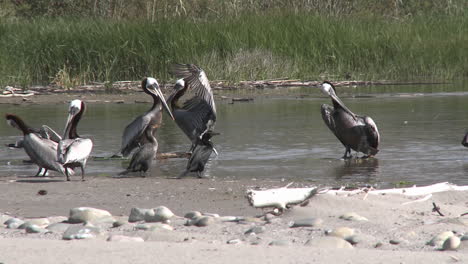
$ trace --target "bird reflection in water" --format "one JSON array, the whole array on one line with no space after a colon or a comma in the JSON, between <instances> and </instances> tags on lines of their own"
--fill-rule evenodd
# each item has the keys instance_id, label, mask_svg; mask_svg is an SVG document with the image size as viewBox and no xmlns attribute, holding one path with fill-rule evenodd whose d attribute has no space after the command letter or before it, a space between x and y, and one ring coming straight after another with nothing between
<instances>
[{"instance_id":1,"label":"bird reflection in water","mask_svg":"<svg viewBox=\"0 0 468 264\"><path fill-rule=\"evenodd\" d=\"M350 159L344 160L344 164L335 167L335 171L336 179L338 180L351 177L355 178L358 177L362 179L359 181L367 182L373 182L378 177L380 173L379 166L379 160L375 158L354 158Z\"/></svg>"}]
</instances>

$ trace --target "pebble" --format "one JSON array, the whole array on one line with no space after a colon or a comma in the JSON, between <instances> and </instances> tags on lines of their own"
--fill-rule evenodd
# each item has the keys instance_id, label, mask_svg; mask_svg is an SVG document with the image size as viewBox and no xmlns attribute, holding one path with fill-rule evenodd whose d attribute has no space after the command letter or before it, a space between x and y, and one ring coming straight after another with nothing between
<instances>
[{"instance_id":1,"label":"pebble","mask_svg":"<svg viewBox=\"0 0 468 264\"><path fill-rule=\"evenodd\" d=\"M399 240L393 239L388 242L393 245L397 245L401 243L401 241Z\"/></svg>"},{"instance_id":2,"label":"pebble","mask_svg":"<svg viewBox=\"0 0 468 264\"><path fill-rule=\"evenodd\" d=\"M25 219L26 223L39 226L40 227L45 227L49 225L50 223L49 219L47 218L34 218L30 219Z\"/></svg>"},{"instance_id":3,"label":"pebble","mask_svg":"<svg viewBox=\"0 0 468 264\"><path fill-rule=\"evenodd\" d=\"M198 211L193 211L186 213L184 216L184 218L193 219L193 218L202 216L202 214Z\"/></svg>"},{"instance_id":4,"label":"pebble","mask_svg":"<svg viewBox=\"0 0 468 264\"><path fill-rule=\"evenodd\" d=\"M289 227L293 228L298 227L316 227L320 226L323 222L323 220L319 218L303 218L305 219L300 219L292 221L289 223Z\"/></svg>"},{"instance_id":5,"label":"pebble","mask_svg":"<svg viewBox=\"0 0 468 264\"><path fill-rule=\"evenodd\" d=\"M122 220L118 220L114 222L113 221L112 227L115 228L125 225L127 222L127 221Z\"/></svg>"},{"instance_id":6,"label":"pebble","mask_svg":"<svg viewBox=\"0 0 468 264\"><path fill-rule=\"evenodd\" d=\"M348 249L352 249L353 247L350 243L343 239L338 237L332 237L323 237L315 239L309 240L304 245L309 246L323 248L327 248Z\"/></svg>"},{"instance_id":7,"label":"pebble","mask_svg":"<svg viewBox=\"0 0 468 264\"><path fill-rule=\"evenodd\" d=\"M68 228L64 233L62 237L62 239L66 240L81 239L87 239L96 237L101 232L99 228L93 227L87 227L80 225L73 225Z\"/></svg>"},{"instance_id":8,"label":"pebble","mask_svg":"<svg viewBox=\"0 0 468 264\"><path fill-rule=\"evenodd\" d=\"M354 235L354 229L353 229L346 227L339 227L335 229L330 231L326 231L326 235L330 236L337 237L344 239L350 236Z\"/></svg>"},{"instance_id":9,"label":"pebble","mask_svg":"<svg viewBox=\"0 0 468 264\"><path fill-rule=\"evenodd\" d=\"M468 235L464 235L459 239L462 241L468 241Z\"/></svg>"},{"instance_id":10,"label":"pebble","mask_svg":"<svg viewBox=\"0 0 468 264\"><path fill-rule=\"evenodd\" d=\"M242 217L230 216L221 216L216 220L223 222L238 222L244 219Z\"/></svg>"},{"instance_id":11,"label":"pebble","mask_svg":"<svg viewBox=\"0 0 468 264\"><path fill-rule=\"evenodd\" d=\"M350 243L350 244L355 245L359 243L360 241L361 243L361 238L359 236L355 235L352 235L347 237L344 239Z\"/></svg>"},{"instance_id":12,"label":"pebble","mask_svg":"<svg viewBox=\"0 0 468 264\"><path fill-rule=\"evenodd\" d=\"M129 217L128 222L132 223L133 222L143 221L145 216L147 212L151 211L152 209L133 208L132 208Z\"/></svg>"},{"instance_id":13,"label":"pebble","mask_svg":"<svg viewBox=\"0 0 468 264\"><path fill-rule=\"evenodd\" d=\"M164 206L160 206L158 207L150 210L145 213L144 218L145 222L165 222L174 216L173 212L171 210Z\"/></svg>"},{"instance_id":14,"label":"pebble","mask_svg":"<svg viewBox=\"0 0 468 264\"><path fill-rule=\"evenodd\" d=\"M451 231L445 231L433 237L427 244L431 246L435 246L436 247L441 248L444 242L450 237L454 236L454 233Z\"/></svg>"},{"instance_id":15,"label":"pebble","mask_svg":"<svg viewBox=\"0 0 468 264\"><path fill-rule=\"evenodd\" d=\"M338 217L341 219L349 221L368 221L368 219L362 216L361 216L354 212L348 212L350 213L346 213Z\"/></svg>"},{"instance_id":16,"label":"pebble","mask_svg":"<svg viewBox=\"0 0 468 264\"><path fill-rule=\"evenodd\" d=\"M452 237L448 237L444 242L442 246L442 250L455 250L460 246L461 242L460 238L456 236L450 236Z\"/></svg>"},{"instance_id":17,"label":"pebble","mask_svg":"<svg viewBox=\"0 0 468 264\"><path fill-rule=\"evenodd\" d=\"M232 240L228 240L227 243L228 244L240 244L243 242L239 239L230 239Z\"/></svg>"},{"instance_id":18,"label":"pebble","mask_svg":"<svg viewBox=\"0 0 468 264\"><path fill-rule=\"evenodd\" d=\"M272 241L267 245L272 246L289 246L292 244L287 240L275 240L273 241Z\"/></svg>"},{"instance_id":19,"label":"pebble","mask_svg":"<svg viewBox=\"0 0 468 264\"><path fill-rule=\"evenodd\" d=\"M49 225L45 228L49 231L55 233L62 233L66 231L72 224L64 223L54 223Z\"/></svg>"},{"instance_id":20,"label":"pebble","mask_svg":"<svg viewBox=\"0 0 468 264\"><path fill-rule=\"evenodd\" d=\"M83 223L87 222L98 223L103 223L108 222L113 223L115 220L109 212L104 210L88 207L78 207L70 210L70 214L68 220L69 223Z\"/></svg>"},{"instance_id":21,"label":"pebble","mask_svg":"<svg viewBox=\"0 0 468 264\"><path fill-rule=\"evenodd\" d=\"M205 227L213 223L214 223L214 218L209 216L203 216L196 219L194 219L193 225L197 226L198 227Z\"/></svg>"},{"instance_id":22,"label":"pebble","mask_svg":"<svg viewBox=\"0 0 468 264\"><path fill-rule=\"evenodd\" d=\"M245 235L254 234L260 234L265 232L266 228L263 226L255 226L251 228L244 232Z\"/></svg>"},{"instance_id":23,"label":"pebble","mask_svg":"<svg viewBox=\"0 0 468 264\"><path fill-rule=\"evenodd\" d=\"M16 229L20 227L24 222L23 220L16 218L11 218L4 222L4 223L8 229Z\"/></svg>"},{"instance_id":24,"label":"pebble","mask_svg":"<svg viewBox=\"0 0 468 264\"><path fill-rule=\"evenodd\" d=\"M120 235L112 235L107 238L107 241L114 242L144 242L144 239L140 237L135 237Z\"/></svg>"},{"instance_id":25,"label":"pebble","mask_svg":"<svg viewBox=\"0 0 468 264\"><path fill-rule=\"evenodd\" d=\"M39 225L32 224L28 224L25 229L25 232L28 233L43 233L47 232L47 230L38 226Z\"/></svg>"}]
</instances>

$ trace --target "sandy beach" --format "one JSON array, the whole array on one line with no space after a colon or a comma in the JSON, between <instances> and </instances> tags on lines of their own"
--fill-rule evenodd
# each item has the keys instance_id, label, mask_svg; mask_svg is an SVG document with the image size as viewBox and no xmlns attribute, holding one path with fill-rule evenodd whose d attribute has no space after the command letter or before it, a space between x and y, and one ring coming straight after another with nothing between
<instances>
[{"instance_id":1,"label":"sandy beach","mask_svg":"<svg viewBox=\"0 0 468 264\"><path fill-rule=\"evenodd\" d=\"M423 201L416 201L424 196L411 197L393 194L381 195L362 194L352 195L317 194L305 207L298 206L287 210L281 216L264 215L268 210L254 208L247 202L246 191L250 189L263 189L282 187L289 183L279 180L248 178L218 178L199 179L190 177L179 180L169 179L162 175L149 174L146 178L136 177L119 178L112 176L89 175L83 183L75 176L71 182L66 182L63 176L53 172L49 177L17 177L2 175L0 183L0 219L3 223L16 217L23 225L0 224L0 263L205 263L209 261L215 263L425 263L468 263L468 215L462 215L468 212L468 191L449 191L437 193ZM133 222L128 222L132 208L152 209L163 205L176 214L163 224L144 220ZM89 207L107 211L111 217L90 220L83 223L70 223L70 209L79 207ZM85 94L78 97L91 103L115 103L124 99L128 102L147 99L143 94L98 96L93 94ZM48 103L53 98L49 95L24 100L18 97L4 98L1 103L13 104ZM195 211L200 212L201 218L208 217L205 224L197 226L194 219L185 218L186 214ZM452 250L440 250L448 237L455 237ZM62 94L53 96L54 101L66 101L78 96ZM296 182L290 187L313 187L307 182ZM65 238L68 229L78 230L74 238ZM445 232L444 240L428 244L436 236ZM440 207L444 217L433 211L433 203ZM291 227L291 223L305 223L302 227Z\"/></svg>"}]
</instances>

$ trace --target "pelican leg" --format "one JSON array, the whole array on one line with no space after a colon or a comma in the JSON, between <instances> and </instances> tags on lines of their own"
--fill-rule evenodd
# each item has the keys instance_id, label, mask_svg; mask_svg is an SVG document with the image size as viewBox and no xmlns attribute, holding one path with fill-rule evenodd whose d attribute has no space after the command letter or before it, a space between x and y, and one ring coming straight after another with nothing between
<instances>
[{"instance_id":1,"label":"pelican leg","mask_svg":"<svg viewBox=\"0 0 468 264\"><path fill-rule=\"evenodd\" d=\"M349 159L352 158L351 151L350 147L346 147L346 149L343 157L341 158L345 159ZM349 157L348 155L349 153Z\"/></svg>"},{"instance_id":2,"label":"pelican leg","mask_svg":"<svg viewBox=\"0 0 468 264\"><path fill-rule=\"evenodd\" d=\"M69 173L67 168L65 168L65 173L67 181L70 181L70 178Z\"/></svg>"},{"instance_id":3,"label":"pelican leg","mask_svg":"<svg viewBox=\"0 0 468 264\"><path fill-rule=\"evenodd\" d=\"M43 168L39 167L39 168L37 172L34 176L35 177L41 176L40 175L41 173Z\"/></svg>"},{"instance_id":4,"label":"pelican leg","mask_svg":"<svg viewBox=\"0 0 468 264\"><path fill-rule=\"evenodd\" d=\"M84 174L85 176L85 170L83 164L81 164L80 168L81 166L82 177L82 181L85 181Z\"/></svg>"}]
</instances>

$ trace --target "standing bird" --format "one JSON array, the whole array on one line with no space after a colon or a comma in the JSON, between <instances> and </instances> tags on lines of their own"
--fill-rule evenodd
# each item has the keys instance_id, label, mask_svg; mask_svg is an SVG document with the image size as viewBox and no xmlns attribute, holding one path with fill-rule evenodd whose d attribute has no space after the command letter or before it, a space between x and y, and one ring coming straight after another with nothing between
<instances>
[{"instance_id":1,"label":"standing bird","mask_svg":"<svg viewBox=\"0 0 468 264\"><path fill-rule=\"evenodd\" d=\"M17 128L23 132L23 140L20 142L25 151L32 161L34 163L38 165L39 169L36 176L40 175L43 168L45 170L43 176L49 170L57 171L63 174L74 174L73 170L70 168L66 168L58 161L57 156L57 142L46 138L44 138L35 133L33 129L26 125L24 121L16 115L10 114L6 114L6 119L9 125L13 127Z\"/></svg>"},{"instance_id":2,"label":"standing bird","mask_svg":"<svg viewBox=\"0 0 468 264\"><path fill-rule=\"evenodd\" d=\"M194 150L197 140L201 139L206 132L213 131L216 121L216 107L212 90L210 86L209 81L204 71L194 64L176 64L170 72L179 78L184 78L177 81L172 93L168 98L168 103L171 107L177 124L192 142L192 146L191 150ZM195 95L183 103L179 103L179 99L189 90L194 91Z\"/></svg>"},{"instance_id":3,"label":"standing bird","mask_svg":"<svg viewBox=\"0 0 468 264\"><path fill-rule=\"evenodd\" d=\"M181 178L187 175L188 173L195 172L199 178L203 178L203 172L212 152L214 151L214 146L210 139L213 136L219 134L211 131L207 131L207 132L203 134L201 138L197 138L195 146L191 156L187 164L186 169L178 178Z\"/></svg>"},{"instance_id":4,"label":"standing bird","mask_svg":"<svg viewBox=\"0 0 468 264\"><path fill-rule=\"evenodd\" d=\"M148 140L145 135L145 130L149 127L153 127L152 129L153 135L156 134L157 128L162 124L162 109L164 106L173 120L174 118L166 102L158 84L157 80L151 77L147 77L142 82L141 86L144 92L153 98L153 104L150 110L134 119L124 130L122 138L122 142L120 152L125 158L135 149L145 144Z\"/></svg>"},{"instance_id":5,"label":"standing bird","mask_svg":"<svg viewBox=\"0 0 468 264\"><path fill-rule=\"evenodd\" d=\"M77 125L86 109L85 103L80 100L73 100L70 104L69 109L69 113L64 132L63 139L59 142L56 154L59 162L66 168L71 168L80 167L82 174L82 181L84 181L85 169L86 163L93 146L91 139L85 138L81 138L77 133ZM66 170L65 173L67 181L71 181L69 175Z\"/></svg>"},{"instance_id":6,"label":"standing bird","mask_svg":"<svg viewBox=\"0 0 468 264\"><path fill-rule=\"evenodd\" d=\"M131 159L130 164L124 172L119 173L120 175L124 175L130 172L135 172L146 173L152 166L156 157L157 152L158 148L158 143L153 133L157 126L149 126L144 130L144 135L146 143L141 146L134 154Z\"/></svg>"},{"instance_id":7,"label":"standing bird","mask_svg":"<svg viewBox=\"0 0 468 264\"><path fill-rule=\"evenodd\" d=\"M346 150L343 157L344 159L351 158L351 149L365 154L368 156L373 156L377 154L379 150L378 148L380 140L380 136L375 122L369 116L360 116L356 115L348 109L336 94L335 87L330 82L326 81L321 84L321 90L331 98L334 107L324 104L321 107L321 112L324 122L340 141L345 146Z\"/></svg>"}]
</instances>

